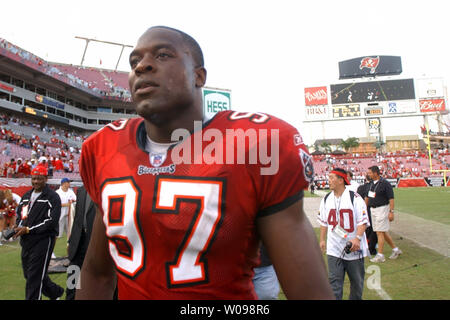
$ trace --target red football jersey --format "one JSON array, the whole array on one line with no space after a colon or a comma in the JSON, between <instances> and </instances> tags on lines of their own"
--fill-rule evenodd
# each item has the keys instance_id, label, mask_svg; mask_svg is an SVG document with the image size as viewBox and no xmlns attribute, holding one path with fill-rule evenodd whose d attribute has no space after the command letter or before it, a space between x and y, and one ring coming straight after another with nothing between
<instances>
[{"instance_id":1,"label":"red football jersey","mask_svg":"<svg viewBox=\"0 0 450 320\"><path fill-rule=\"evenodd\" d=\"M259 239L256 229L256 218L283 210L303 197L303 189L307 188L313 173L312 160L297 130L283 121L265 114L223 111L169 150L166 157L154 156L145 151L146 132L142 118L117 121L96 132L83 143L80 161L80 171L86 189L103 214L110 253L117 270L119 299L257 299L252 282L253 268L259 264L258 249ZM268 162L268 154L274 158Z\"/></svg>"}]
</instances>

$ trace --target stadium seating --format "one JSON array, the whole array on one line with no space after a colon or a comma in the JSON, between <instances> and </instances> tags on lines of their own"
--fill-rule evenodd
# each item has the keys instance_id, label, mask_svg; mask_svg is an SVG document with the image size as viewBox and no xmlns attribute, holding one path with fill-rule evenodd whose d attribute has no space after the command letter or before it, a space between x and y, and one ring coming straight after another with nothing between
<instances>
[{"instance_id":1,"label":"stadium seating","mask_svg":"<svg viewBox=\"0 0 450 320\"><path fill-rule=\"evenodd\" d=\"M111 91L111 87L108 84L110 83L101 74L98 69L80 67L78 66L67 65L57 64L52 65L57 68L61 71L67 74L71 74L79 78L85 80L89 84L89 88L98 88L100 91L107 92Z\"/></svg>"},{"instance_id":2,"label":"stadium seating","mask_svg":"<svg viewBox=\"0 0 450 320\"><path fill-rule=\"evenodd\" d=\"M369 167L376 165L380 166L385 176L397 178L404 177L424 177L428 176L439 175L439 173L431 172L430 167L430 163L428 155L424 153L418 154L408 154L386 154L356 157L347 155L341 156L314 156L314 168L317 179L327 179L328 173L335 167L340 167L352 171L356 178L363 179ZM432 157L432 169L450 169L450 154L446 151L441 156L434 154Z\"/></svg>"}]
</instances>

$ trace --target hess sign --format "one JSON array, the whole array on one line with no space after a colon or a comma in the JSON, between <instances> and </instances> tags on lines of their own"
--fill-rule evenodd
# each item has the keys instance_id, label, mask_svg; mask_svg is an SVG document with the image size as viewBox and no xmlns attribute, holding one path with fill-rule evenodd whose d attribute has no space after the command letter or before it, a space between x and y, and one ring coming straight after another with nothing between
<instances>
[{"instance_id":1,"label":"hess sign","mask_svg":"<svg viewBox=\"0 0 450 320\"><path fill-rule=\"evenodd\" d=\"M365 114L366 116L377 115L382 115L383 113L383 109L381 108L366 108L365 110Z\"/></svg>"}]
</instances>

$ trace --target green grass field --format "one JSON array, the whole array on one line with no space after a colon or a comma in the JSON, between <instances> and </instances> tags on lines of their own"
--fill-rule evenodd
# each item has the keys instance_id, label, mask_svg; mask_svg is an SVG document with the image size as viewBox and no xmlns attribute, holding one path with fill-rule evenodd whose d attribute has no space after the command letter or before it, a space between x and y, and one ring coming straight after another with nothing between
<instances>
[{"instance_id":1,"label":"green grass field","mask_svg":"<svg viewBox=\"0 0 450 320\"><path fill-rule=\"evenodd\" d=\"M394 188L395 204L396 210L412 214L422 218L450 225L450 187L426 187L422 188Z\"/></svg>"},{"instance_id":2,"label":"green grass field","mask_svg":"<svg viewBox=\"0 0 450 320\"><path fill-rule=\"evenodd\" d=\"M0 246L0 300L23 300L25 297L25 280L23 274L21 263L21 248L18 240L12 242L4 243L4 245ZM64 237L57 240L56 243L54 252L57 257L67 256L66 243L68 238ZM51 274L50 277L53 281L64 288L66 288L66 273L59 273L57 274ZM65 295L60 299L65 299ZM44 299L48 300L45 296Z\"/></svg>"},{"instance_id":3,"label":"green grass field","mask_svg":"<svg viewBox=\"0 0 450 320\"><path fill-rule=\"evenodd\" d=\"M309 191L304 191L304 197L318 197L320 196L316 194L318 193L313 194Z\"/></svg>"}]
</instances>

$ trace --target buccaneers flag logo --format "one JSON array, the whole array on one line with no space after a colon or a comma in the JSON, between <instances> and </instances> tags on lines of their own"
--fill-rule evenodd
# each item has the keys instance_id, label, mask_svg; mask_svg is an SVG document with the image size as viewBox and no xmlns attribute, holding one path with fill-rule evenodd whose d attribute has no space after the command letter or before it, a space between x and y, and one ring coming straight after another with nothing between
<instances>
[{"instance_id":1,"label":"buccaneers flag logo","mask_svg":"<svg viewBox=\"0 0 450 320\"><path fill-rule=\"evenodd\" d=\"M374 74L377 67L379 64L380 59L378 55L377 57L373 58L374 57L366 57L361 60L361 63L359 67L361 71L363 68L367 68L370 69L370 74Z\"/></svg>"}]
</instances>

